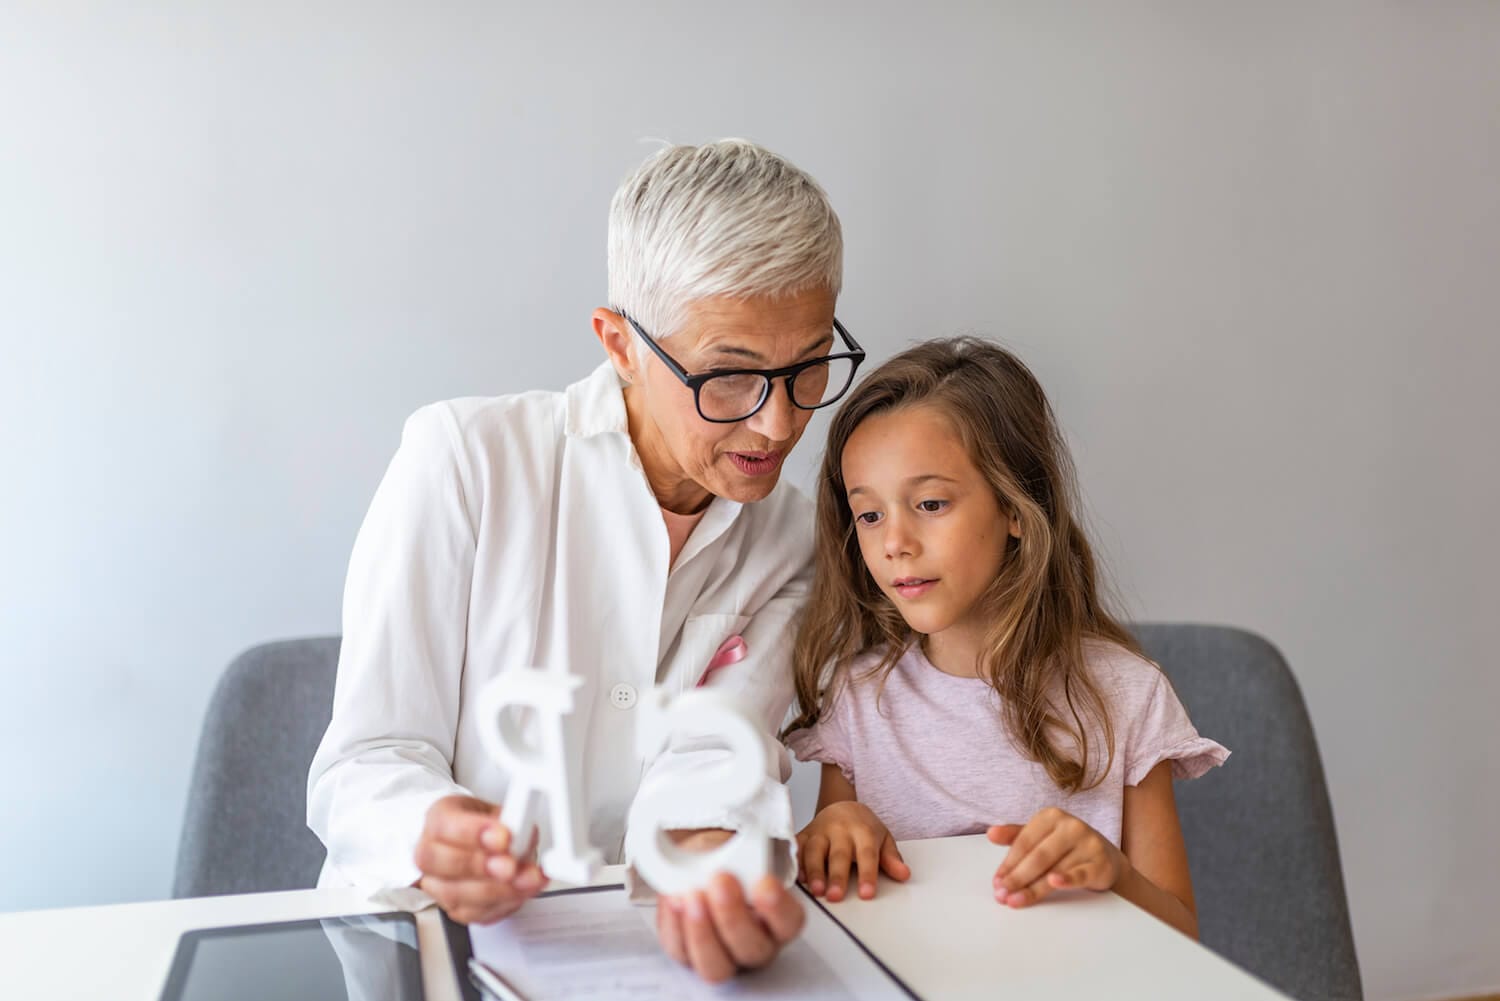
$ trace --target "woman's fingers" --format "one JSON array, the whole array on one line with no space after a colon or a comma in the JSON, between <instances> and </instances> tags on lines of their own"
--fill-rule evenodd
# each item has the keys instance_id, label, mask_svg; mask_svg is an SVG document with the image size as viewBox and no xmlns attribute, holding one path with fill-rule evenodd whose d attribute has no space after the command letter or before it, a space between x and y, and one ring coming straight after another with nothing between
<instances>
[{"instance_id":1,"label":"woman's fingers","mask_svg":"<svg viewBox=\"0 0 1500 1001\"><path fill-rule=\"evenodd\" d=\"M492 880L446 880L435 877L425 877L421 883L421 888L436 900L449 917L462 924L481 923L493 923L513 913L529 898L529 894L518 892L508 884Z\"/></svg>"},{"instance_id":2,"label":"woman's fingers","mask_svg":"<svg viewBox=\"0 0 1500 1001\"><path fill-rule=\"evenodd\" d=\"M512 833L508 827L497 822L488 825L481 833L480 842L485 850L492 853L508 853L511 847Z\"/></svg>"},{"instance_id":3,"label":"woman's fingers","mask_svg":"<svg viewBox=\"0 0 1500 1001\"><path fill-rule=\"evenodd\" d=\"M738 880L733 876L721 873L710 881L707 895L710 914L714 928L721 943L738 968L754 969L766 965L776 956L779 946L747 902Z\"/></svg>"},{"instance_id":4,"label":"woman's fingers","mask_svg":"<svg viewBox=\"0 0 1500 1001\"><path fill-rule=\"evenodd\" d=\"M423 874L451 880L462 879L480 879L486 876L486 854L476 847L458 847L443 841L424 839L418 843L412 860Z\"/></svg>"},{"instance_id":5,"label":"woman's fingers","mask_svg":"<svg viewBox=\"0 0 1500 1001\"><path fill-rule=\"evenodd\" d=\"M710 983L719 983L728 979L735 973L735 964L716 933L703 892L696 890L684 895L683 939L688 963L701 978Z\"/></svg>"},{"instance_id":6,"label":"woman's fingers","mask_svg":"<svg viewBox=\"0 0 1500 1001\"><path fill-rule=\"evenodd\" d=\"M805 913L798 899L774 877L768 875L760 880L752 889L751 904L755 912L778 944L785 945L799 935L805 923Z\"/></svg>"},{"instance_id":7,"label":"woman's fingers","mask_svg":"<svg viewBox=\"0 0 1500 1001\"><path fill-rule=\"evenodd\" d=\"M545 887L548 880L542 869L535 862L529 862L522 865L511 884L516 890L528 897L535 894Z\"/></svg>"},{"instance_id":8,"label":"woman's fingers","mask_svg":"<svg viewBox=\"0 0 1500 1001\"><path fill-rule=\"evenodd\" d=\"M665 953L676 962L686 965L688 961L682 927L681 902L678 898L662 896L658 898L656 911L658 939Z\"/></svg>"}]
</instances>

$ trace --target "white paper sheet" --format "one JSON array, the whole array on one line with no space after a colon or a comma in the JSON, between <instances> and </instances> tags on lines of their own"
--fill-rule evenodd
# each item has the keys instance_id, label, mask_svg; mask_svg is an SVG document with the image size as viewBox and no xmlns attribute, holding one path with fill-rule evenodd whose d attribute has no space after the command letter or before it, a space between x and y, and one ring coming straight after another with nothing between
<instances>
[{"instance_id":1,"label":"white paper sheet","mask_svg":"<svg viewBox=\"0 0 1500 1001\"><path fill-rule=\"evenodd\" d=\"M573 891L538 897L507 919L491 926L471 926L470 935L474 956L498 972L528 1001L673 998L687 1001L752 998L791 998L842 1001L909 997L828 916L804 898L808 919L803 935L782 952L769 968L738 976L725 984L708 985L664 955L656 939L653 908L630 905L621 887L585 891Z\"/></svg>"}]
</instances>

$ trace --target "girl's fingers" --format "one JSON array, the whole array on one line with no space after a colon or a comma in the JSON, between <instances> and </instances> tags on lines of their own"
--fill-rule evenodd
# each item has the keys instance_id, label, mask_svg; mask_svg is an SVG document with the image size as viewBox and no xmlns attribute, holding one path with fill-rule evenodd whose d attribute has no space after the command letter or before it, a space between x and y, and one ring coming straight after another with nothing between
<instances>
[{"instance_id":1,"label":"girl's fingers","mask_svg":"<svg viewBox=\"0 0 1500 1001\"><path fill-rule=\"evenodd\" d=\"M1000 867L1002 877L1008 877L1030 854L1035 848L1052 834L1056 826L1055 820L1048 811L1043 811L1031 819L1010 842L1010 848Z\"/></svg>"},{"instance_id":2,"label":"girl's fingers","mask_svg":"<svg viewBox=\"0 0 1500 1001\"><path fill-rule=\"evenodd\" d=\"M845 892L852 860L852 840L846 835L835 837L830 847L828 859L828 882L827 895L829 900L835 902L843 899Z\"/></svg>"},{"instance_id":3,"label":"girl's fingers","mask_svg":"<svg viewBox=\"0 0 1500 1001\"><path fill-rule=\"evenodd\" d=\"M1063 874L1067 887L1081 889L1101 890L1108 889L1108 867L1095 859L1081 863L1059 865L1056 869Z\"/></svg>"},{"instance_id":4,"label":"girl's fingers","mask_svg":"<svg viewBox=\"0 0 1500 1001\"><path fill-rule=\"evenodd\" d=\"M858 887L857 892L861 899L872 899L875 894L880 864L877 844L871 832L861 830L854 839Z\"/></svg>"},{"instance_id":5,"label":"girl's fingers","mask_svg":"<svg viewBox=\"0 0 1500 1001\"><path fill-rule=\"evenodd\" d=\"M999 845L1011 845L1024 828L1020 825L1011 824L1009 825L994 825L987 829L987 838L993 843Z\"/></svg>"},{"instance_id":6,"label":"girl's fingers","mask_svg":"<svg viewBox=\"0 0 1500 1001\"><path fill-rule=\"evenodd\" d=\"M1084 849L1075 849L1060 860L1049 870L1031 883L1013 891L1008 889L998 872L993 881L997 901L1003 904L1018 906L1026 906L1039 901L1057 890L1085 888L1094 876L1098 865L1088 858Z\"/></svg>"},{"instance_id":7,"label":"girl's fingers","mask_svg":"<svg viewBox=\"0 0 1500 1001\"><path fill-rule=\"evenodd\" d=\"M1022 857L1011 863L1010 857L1000 866L1001 881L1008 891L1018 891L1040 880L1073 850L1074 844L1065 832L1054 828L1050 834ZM1010 853L1014 856L1018 848L1013 847Z\"/></svg>"},{"instance_id":8,"label":"girl's fingers","mask_svg":"<svg viewBox=\"0 0 1500 1001\"><path fill-rule=\"evenodd\" d=\"M1041 901L1051 894L1056 889L1049 884L1049 875L1043 877L1017 891L1006 893L1003 888L997 891L997 900L1012 908L1019 908L1033 905ZM1005 894L1003 900L1000 894Z\"/></svg>"},{"instance_id":9,"label":"girl's fingers","mask_svg":"<svg viewBox=\"0 0 1500 1001\"><path fill-rule=\"evenodd\" d=\"M827 839L820 835L812 835L808 837L803 855L803 867L809 891L816 897L824 893L826 882L826 864L828 845Z\"/></svg>"},{"instance_id":10,"label":"girl's fingers","mask_svg":"<svg viewBox=\"0 0 1500 1001\"><path fill-rule=\"evenodd\" d=\"M889 876L898 881L904 881L910 877L910 870L901 855L895 839L887 834L882 844L880 856L880 867Z\"/></svg>"}]
</instances>

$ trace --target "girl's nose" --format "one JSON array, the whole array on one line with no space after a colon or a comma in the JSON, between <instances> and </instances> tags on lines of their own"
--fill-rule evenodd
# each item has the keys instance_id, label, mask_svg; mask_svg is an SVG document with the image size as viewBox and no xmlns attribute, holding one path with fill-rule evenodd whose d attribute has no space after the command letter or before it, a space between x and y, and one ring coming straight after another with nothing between
<instances>
[{"instance_id":1,"label":"girl's nose","mask_svg":"<svg viewBox=\"0 0 1500 1001\"><path fill-rule=\"evenodd\" d=\"M886 555L890 558L910 557L916 555L917 542L910 528L908 520L902 515L888 515L886 519L886 530L884 540Z\"/></svg>"}]
</instances>

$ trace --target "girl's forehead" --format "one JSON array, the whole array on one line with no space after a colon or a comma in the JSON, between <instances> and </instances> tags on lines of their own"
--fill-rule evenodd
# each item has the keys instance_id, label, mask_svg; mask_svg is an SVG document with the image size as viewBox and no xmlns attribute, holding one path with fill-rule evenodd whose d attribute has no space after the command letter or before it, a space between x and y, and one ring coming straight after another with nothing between
<instances>
[{"instance_id":1,"label":"girl's forehead","mask_svg":"<svg viewBox=\"0 0 1500 1001\"><path fill-rule=\"evenodd\" d=\"M952 422L937 408L922 403L873 414L860 423L851 434L840 457L848 490L860 485L853 481L863 476L888 482L935 474L955 478L957 473L978 473Z\"/></svg>"}]
</instances>

